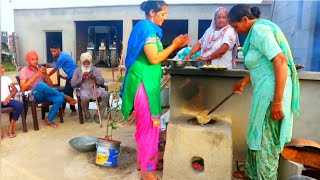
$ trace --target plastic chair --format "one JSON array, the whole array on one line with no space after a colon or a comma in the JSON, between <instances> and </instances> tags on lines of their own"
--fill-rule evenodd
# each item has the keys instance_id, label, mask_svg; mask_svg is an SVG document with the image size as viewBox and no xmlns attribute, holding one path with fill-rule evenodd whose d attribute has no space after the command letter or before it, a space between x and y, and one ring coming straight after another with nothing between
<instances>
[{"instance_id":1,"label":"plastic chair","mask_svg":"<svg viewBox=\"0 0 320 180\"><path fill-rule=\"evenodd\" d=\"M1 107L1 114L8 113L9 113L9 122L10 122L13 116L13 112L16 110L12 107ZM27 128L25 114L25 112L24 109L21 115L22 122L23 132L27 132Z\"/></svg>"},{"instance_id":2,"label":"plastic chair","mask_svg":"<svg viewBox=\"0 0 320 180\"><path fill-rule=\"evenodd\" d=\"M38 103L36 102L32 93L25 94L25 92L21 92L22 96L22 100L24 105L25 114L24 117L26 118L29 105L31 108L32 116L33 120L34 130L39 130L39 126L37 116L36 107L41 108L42 120L46 119L45 118L45 113L48 112L49 107L53 104L49 102L42 102ZM61 87L60 84L60 75L58 70L56 73L50 76L50 79L53 79L51 80L56 82L54 83L53 81L54 87L54 88L60 91L62 91L64 87ZM62 109L60 107L59 111L60 123L64 123ZM19 76L15 76L16 79L20 87L20 80ZM44 64L47 65L47 71L49 72L50 68L48 65L49 64ZM43 65L38 65L41 66Z\"/></svg>"},{"instance_id":3,"label":"plastic chair","mask_svg":"<svg viewBox=\"0 0 320 180\"><path fill-rule=\"evenodd\" d=\"M5 113L9 113L9 122L10 122L13 116L13 113L15 109L12 107L1 107L1 114ZM23 109L21 116L23 131L23 132L27 132L27 128L25 114L25 110ZM21 92L17 92L20 93L17 95L21 96ZM9 88L8 86L9 90L11 90L10 85Z\"/></svg>"},{"instance_id":4,"label":"plastic chair","mask_svg":"<svg viewBox=\"0 0 320 180\"><path fill-rule=\"evenodd\" d=\"M79 87L74 88L76 89L76 95L78 102L79 119L79 123L82 124L84 124L84 118L83 111L81 105L81 99L80 92L81 88ZM108 90L108 86L95 84L98 86L104 88L107 92ZM88 102L94 102L97 100L92 99ZM110 105L109 103L107 107L111 106ZM98 100L99 102L99 99Z\"/></svg>"}]
</instances>

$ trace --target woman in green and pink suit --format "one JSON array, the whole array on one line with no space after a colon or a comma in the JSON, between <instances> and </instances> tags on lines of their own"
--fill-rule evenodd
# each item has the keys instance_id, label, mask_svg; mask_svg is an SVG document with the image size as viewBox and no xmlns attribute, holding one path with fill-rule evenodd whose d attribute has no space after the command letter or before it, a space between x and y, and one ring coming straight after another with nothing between
<instances>
[{"instance_id":1,"label":"woman in green and pink suit","mask_svg":"<svg viewBox=\"0 0 320 180\"><path fill-rule=\"evenodd\" d=\"M137 23L130 34L127 51L127 55L125 63L127 71L123 85L121 96L122 96L122 107L121 111L127 121L129 115L134 111L136 118L136 132L135 137L138 147L138 160L137 164L141 170L141 175L143 179L158 179L153 172L155 170L158 159L158 149L159 131L161 108L160 86L162 73L161 68L161 62L167 59L170 54L176 50L185 46L189 43L190 39L188 35L181 35L173 40L173 43L164 50L160 40L162 37L162 31L159 26L161 26L167 15L168 11L168 5L163 1L145 1L140 6L146 15L146 20L142 20Z\"/></svg>"}]
</instances>

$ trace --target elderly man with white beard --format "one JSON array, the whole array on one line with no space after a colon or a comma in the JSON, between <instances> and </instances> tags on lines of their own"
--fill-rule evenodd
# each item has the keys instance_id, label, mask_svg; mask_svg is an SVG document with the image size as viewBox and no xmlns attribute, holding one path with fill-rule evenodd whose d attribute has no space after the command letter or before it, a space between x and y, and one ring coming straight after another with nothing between
<instances>
[{"instance_id":1,"label":"elderly man with white beard","mask_svg":"<svg viewBox=\"0 0 320 180\"><path fill-rule=\"evenodd\" d=\"M92 65L92 58L91 53L87 52L80 55L81 66L75 69L71 82L72 87L80 87L81 107L82 107L86 122L92 122L91 116L89 110L89 102L91 99L96 100L97 97L99 101L99 106L98 104L99 111L97 111L93 118L96 123L99 123L99 116L98 114L100 110L100 114L102 118L106 108L108 104L110 95L104 88L97 87L99 86L93 87L96 85L104 85L104 80L101 73L99 69L93 66Z\"/></svg>"}]
</instances>

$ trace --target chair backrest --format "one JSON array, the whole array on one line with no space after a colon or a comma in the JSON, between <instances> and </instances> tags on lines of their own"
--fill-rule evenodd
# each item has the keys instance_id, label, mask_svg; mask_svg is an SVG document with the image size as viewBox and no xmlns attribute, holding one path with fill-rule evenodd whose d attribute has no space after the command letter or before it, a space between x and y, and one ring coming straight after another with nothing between
<instances>
[{"instance_id":1,"label":"chair backrest","mask_svg":"<svg viewBox=\"0 0 320 180\"><path fill-rule=\"evenodd\" d=\"M50 76L50 78L52 82L54 87L56 87L60 86L60 75L59 68L55 73ZM47 67L47 73L49 73L53 68L54 70L55 64L53 63L47 63L45 64L39 64L39 67L43 66Z\"/></svg>"},{"instance_id":2,"label":"chair backrest","mask_svg":"<svg viewBox=\"0 0 320 180\"><path fill-rule=\"evenodd\" d=\"M54 86L60 86L60 76L59 71L58 69L55 73L50 76L50 78ZM47 73L48 73L53 69L55 68L51 68L47 67Z\"/></svg>"},{"instance_id":3,"label":"chair backrest","mask_svg":"<svg viewBox=\"0 0 320 180\"><path fill-rule=\"evenodd\" d=\"M15 77L20 88L21 90L20 82L20 78L18 74L16 77L15 75Z\"/></svg>"}]
</instances>

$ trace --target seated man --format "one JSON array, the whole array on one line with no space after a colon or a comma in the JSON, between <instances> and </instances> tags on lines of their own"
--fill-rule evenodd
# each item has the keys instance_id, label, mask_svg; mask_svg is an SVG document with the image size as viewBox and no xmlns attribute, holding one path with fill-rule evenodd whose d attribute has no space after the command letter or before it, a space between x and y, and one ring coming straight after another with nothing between
<instances>
[{"instance_id":1,"label":"seated man","mask_svg":"<svg viewBox=\"0 0 320 180\"><path fill-rule=\"evenodd\" d=\"M96 84L100 85L104 85L104 80L101 74L101 73L96 67L92 66L92 57L90 53L86 52L87 53L82 53L80 57L81 65L81 66L77 68L74 72L71 82L72 87L80 87L81 106L83 110L85 116L85 120L88 122L92 122L91 117L91 116L88 109L89 107L89 101L92 99L96 100L98 98L100 102L99 103L99 109L101 117L103 117L106 108L109 102L109 94L105 89L96 87ZM95 122L99 123L99 116L97 111L94 117Z\"/></svg>"},{"instance_id":2,"label":"seated man","mask_svg":"<svg viewBox=\"0 0 320 180\"><path fill-rule=\"evenodd\" d=\"M48 116L43 122L53 128L57 127L53 121L57 112L61 106L64 101L74 105L78 102L76 100L58 91L52 87L53 85L45 67L38 68L38 54L34 51L29 51L25 57L26 60L29 65L21 69L20 76L20 86L22 91L26 91L31 90L33 93L36 102L48 101L46 102L54 103L50 110Z\"/></svg>"}]
</instances>

